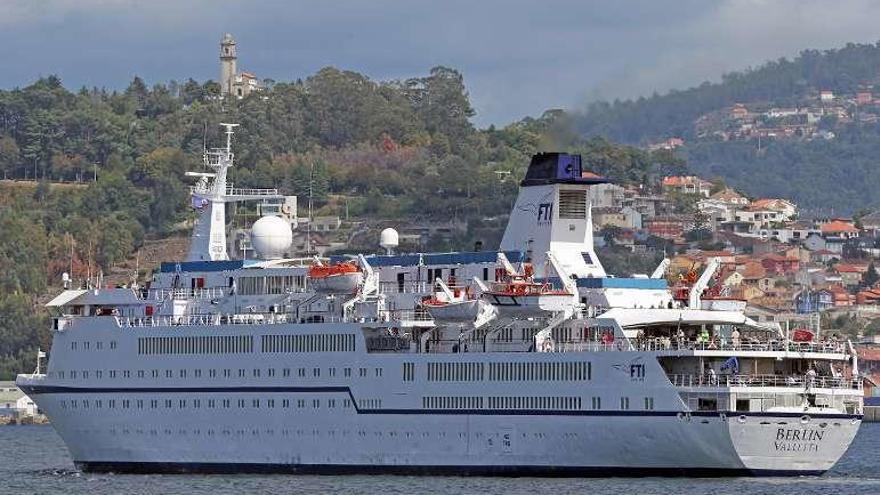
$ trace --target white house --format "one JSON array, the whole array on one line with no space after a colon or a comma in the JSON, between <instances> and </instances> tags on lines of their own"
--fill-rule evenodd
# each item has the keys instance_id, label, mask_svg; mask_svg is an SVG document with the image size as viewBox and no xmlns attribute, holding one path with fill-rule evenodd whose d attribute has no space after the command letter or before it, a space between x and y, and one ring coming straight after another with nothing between
<instances>
[{"instance_id":1,"label":"white house","mask_svg":"<svg viewBox=\"0 0 880 495\"><path fill-rule=\"evenodd\" d=\"M0 416L32 416L38 413L37 407L31 398L26 395L11 381L0 382Z\"/></svg>"}]
</instances>

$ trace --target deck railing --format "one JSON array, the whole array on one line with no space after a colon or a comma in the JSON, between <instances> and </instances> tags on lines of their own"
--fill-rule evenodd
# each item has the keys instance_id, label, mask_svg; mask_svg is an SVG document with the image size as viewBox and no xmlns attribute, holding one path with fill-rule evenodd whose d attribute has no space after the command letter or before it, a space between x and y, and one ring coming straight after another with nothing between
<instances>
[{"instance_id":1,"label":"deck railing","mask_svg":"<svg viewBox=\"0 0 880 495\"><path fill-rule=\"evenodd\" d=\"M142 299L154 301L161 301L169 299L180 300L212 300L221 298L227 296L232 289L228 287L213 287L209 288L179 288L157 289L149 289Z\"/></svg>"},{"instance_id":2,"label":"deck railing","mask_svg":"<svg viewBox=\"0 0 880 495\"><path fill-rule=\"evenodd\" d=\"M777 340L761 342L757 341L743 342L736 344L729 342L712 342L706 343L687 340L682 341L658 338L654 339L634 339L633 344L635 349L645 351L681 350L694 351L763 351L809 353L826 353L841 354L846 352L845 343L829 341L823 342L800 342Z\"/></svg>"},{"instance_id":3,"label":"deck railing","mask_svg":"<svg viewBox=\"0 0 880 495\"><path fill-rule=\"evenodd\" d=\"M841 377L829 377L823 376L809 377L802 375L765 375L721 374L717 375L707 374L700 375L688 374L669 374L669 380L676 387L719 387L726 388L749 387L777 387L798 388L806 391L815 388L848 389L861 390L861 379L849 379Z\"/></svg>"},{"instance_id":4,"label":"deck railing","mask_svg":"<svg viewBox=\"0 0 880 495\"><path fill-rule=\"evenodd\" d=\"M252 314L202 314L173 316L169 315L137 317L116 317L117 324L121 327L155 327L235 325L289 324L298 322L292 316L284 313L273 313L265 314L256 313ZM341 319L325 317L324 322L336 322Z\"/></svg>"}]
</instances>

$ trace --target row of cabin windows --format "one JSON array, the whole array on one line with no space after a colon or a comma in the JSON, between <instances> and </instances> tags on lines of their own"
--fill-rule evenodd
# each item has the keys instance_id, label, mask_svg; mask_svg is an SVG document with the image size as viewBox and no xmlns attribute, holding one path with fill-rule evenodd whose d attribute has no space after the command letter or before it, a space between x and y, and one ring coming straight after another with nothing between
<instances>
[{"instance_id":1,"label":"row of cabin windows","mask_svg":"<svg viewBox=\"0 0 880 495\"><path fill-rule=\"evenodd\" d=\"M261 399L257 398L245 399L125 399L63 400L59 403L62 409L117 409L161 409L238 408L305 408L320 409L323 402L319 399ZM546 410L582 410L582 398L569 396L495 396L491 397L457 396L423 396L422 407L426 409L481 409L485 406L490 409L508 409L521 410L525 409ZM353 402L349 399L326 399L323 403L325 408L351 408ZM359 399L358 404L359 409L381 409L382 399L373 399ZM620 397L620 410L630 410L630 397ZM644 397L644 410L654 410L654 397ZM591 397L591 407L595 410L602 409L601 397Z\"/></svg>"},{"instance_id":2,"label":"row of cabin windows","mask_svg":"<svg viewBox=\"0 0 880 495\"><path fill-rule=\"evenodd\" d=\"M259 368L253 368L250 373L245 369L231 370L233 369L210 369L206 370L198 369L179 369L176 374L173 369L157 370L136 370L136 377L141 378L201 378L205 375L209 378L244 378L248 377L259 378L266 377L271 378L278 377L293 377L292 368L284 368L279 371L273 368L263 370ZM49 378L66 379L88 379L92 377L99 379L105 378L105 370L62 370L48 372ZM319 379L322 375L322 369L318 367L311 368L301 367L296 370L296 376L302 378L312 377ZM120 378L132 378L132 370L106 370L106 376L111 379ZM362 377L372 376L367 367L358 368L357 376ZM342 377L349 378L353 376L353 368L342 368ZM327 376L331 378L338 377L337 368L326 368ZM383 368L374 368L372 375L378 378L383 376Z\"/></svg>"},{"instance_id":3,"label":"row of cabin windows","mask_svg":"<svg viewBox=\"0 0 880 495\"><path fill-rule=\"evenodd\" d=\"M323 431L315 428L309 429L286 429L276 430L272 428L266 428L262 430L255 428L246 429L242 428L233 429L225 428L218 431L213 428L204 430L206 436L212 437L218 434L225 436L242 436L249 435L253 437L264 435L275 439L279 433L283 436L305 436L318 437L323 436L331 438L336 436L345 437L356 435L360 437L374 436L380 438L386 435L391 438L405 438L409 439L422 438L426 439L435 436L439 438L447 438L447 431L431 432L397 431L391 430L386 433L380 430L369 431L365 430L352 430L346 429L340 430L330 429ZM201 435L203 430L199 428L189 430L182 428L175 430L171 428L165 428L161 430L154 428L147 429L137 428L133 430L126 428L118 429L110 426L107 431L114 435L120 434L125 435L135 434L140 435L148 434L152 436L157 436L161 433L167 436L176 435L181 436L190 435L197 436ZM534 433L535 438L544 438L544 433ZM464 432L459 432L458 437L462 439L467 437ZM484 433L475 433L475 437L480 438ZM526 438L526 432L521 437ZM571 435L576 437L576 433Z\"/></svg>"},{"instance_id":4,"label":"row of cabin windows","mask_svg":"<svg viewBox=\"0 0 880 495\"><path fill-rule=\"evenodd\" d=\"M484 379L484 363L467 362L443 363L429 363L427 365L427 377L428 381L480 381Z\"/></svg>"},{"instance_id":5,"label":"row of cabin windows","mask_svg":"<svg viewBox=\"0 0 880 495\"><path fill-rule=\"evenodd\" d=\"M96 399L92 400L84 399L61 400L60 405L62 409L181 409L190 408L194 409L205 408L211 409L220 408L226 409L233 408L292 408L301 409L310 408L314 409L327 408L351 408L353 404L350 399L327 399L323 401L319 399L261 399L257 398L245 399L211 399ZM363 404L369 403L381 405L381 400L375 399L367 399L358 401Z\"/></svg>"},{"instance_id":6,"label":"row of cabin windows","mask_svg":"<svg viewBox=\"0 0 880 495\"><path fill-rule=\"evenodd\" d=\"M580 410L582 405L582 401L581 397L567 396L525 396L521 397L513 396L503 396L501 397L488 397L487 400L488 407L492 409L532 409L555 410Z\"/></svg>"},{"instance_id":7,"label":"row of cabin windows","mask_svg":"<svg viewBox=\"0 0 880 495\"><path fill-rule=\"evenodd\" d=\"M422 399L422 407L428 409L479 409L483 408L484 401L484 397L444 396L424 396Z\"/></svg>"},{"instance_id":8,"label":"row of cabin windows","mask_svg":"<svg viewBox=\"0 0 880 495\"><path fill-rule=\"evenodd\" d=\"M531 362L509 363L488 363L488 381L584 381L591 380L591 362L573 361L571 362Z\"/></svg>"},{"instance_id":9,"label":"row of cabin windows","mask_svg":"<svg viewBox=\"0 0 880 495\"><path fill-rule=\"evenodd\" d=\"M91 350L93 346L91 341L70 341L70 350ZM101 350L105 349L103 341L94 341L94 350ZM112 350L117 349L117 342L114 340L110 340L107 347Z\"/></svg>"},{"instance_id":10,"label":"row of cabin windows","mask_svg":"<svg viewBox=\"0 0 880 495\"><path fill-rule=\"evenodd\" d=\"M180 336L158 337L138 337L138 355L193 354L233 354L252 353L254 348L254 339L252 335L237 335L233 336Z\"/></svg>"},{"instance_id":11,"label":"row of cabin windows","mask_svg":"<svg viewBox=\"0 0 880 495\"><path fill-rule=\"evenodd\" d=\"M291 276L272 276L250 277L240 277L235 282L236 293L240 295L279 295L305 290L305 276L299 275Z\"/></svg>"},{"instance_id":12,"label":"row of cabin windows","mask_svg":"<svg viewBox=\"0 0 880 495\"><path fill-rule=\"evenodd\" d=\"M261 346L262 352L279 353L304 352L355 352L356 339L354 334L343 334L286 335L261 335Z\"/></svg>"},{"instance_id":13,"label":"row of cabin windows","mask_svg":"<svg viewBox=\"0 0 880 495\"><path fill-rule=\"evenodd\" d=\"M478 363L469 362L457 363L428 363L427 370L427 381L481 381L485 379L492 381L586 381L591 379L591 362L572 361L565 362ZM407 381L406 368L403 380ZM485 372L488 365L488 373Z\"/></svg>"}]
</instances>

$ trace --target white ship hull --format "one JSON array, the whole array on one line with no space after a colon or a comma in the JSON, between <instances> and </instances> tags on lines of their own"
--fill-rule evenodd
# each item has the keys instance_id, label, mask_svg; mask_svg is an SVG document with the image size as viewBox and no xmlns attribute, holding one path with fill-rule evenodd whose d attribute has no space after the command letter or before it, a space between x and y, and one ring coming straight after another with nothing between
<instances>
[{"instance_id":1,"label":"white ship hull","mask_svg":"<svg viewBox=\"0 0 880 495\"><path fill-rule=\"evenodd\" d=\"M856 434L859 420L816 417L801 425L799 416L753 416L725 418L716 413L680 417L664 412L649 414L597 414L523 411L514 415L483 411L440 414L408 411L386 414L373 410L313 410L299 415L278 407L260 414L220 411L185 414L175 411L166 414L126 413L114 418L93 414L78 418L69 415L55 418L53 423L70 448L75 463L86 470L245 472L249 471L356 472L396 472L560 474L714 474L818 474L832 467ZM250 402L255 394L265 397L309 397L308 402L334 397L341 402L347 393L245 393L229 394ZM818 441L784 441L791 431L810 432ZM165 398L193 400L199 393L163 394ZM144 394L130 394L130 401ZM220 398L225 394L203 393ZM40 401L48 405L53 399Z\"/></svg>"},{"instance_id":2,"label":"white ship hull","mask_svg":"<svg viewBox=\"0 0 880 495\"><path fill-rule=\"evenodd\" d=\"M295 354L262 350L260 333L283 334L355 331L356 325L270 325L255 327L253 353L218 355L181 354L152 356L139 353L137 338L179 335L179 328L117 328L109 316L90 329L81 324L55 336L55 349L69 349L73 341L92 340L89 350L54 352L50 362L51 376L19 376L19 384L49 417L79 466L86 470L148 472L412 472L485 474L605 475L612 474L817 474L829 469L842 455L856 434L861 416L841 414L758 413L713 411L689 413L652 353L630 352L399 354L366 354L359 340L356 352L312 352ZM569 380L491 380L489 367L517 365L580 365L582 371ZM459 366L468 362L474 380L430 380L429 366ZM243 325L186 328L193 337L240 335ZM645 372L634 380L629 363L643 363ZM116 341L113 351L95 349L97 341L107 342ZM409 380L403 374L404 363L414 368ZM603 407L591 407L592 397L601 397ZM652 397L652 408L641 405L644 397ZM628 397L627 408L621 408L621 397Z\"/></svg>"}]
</instances>

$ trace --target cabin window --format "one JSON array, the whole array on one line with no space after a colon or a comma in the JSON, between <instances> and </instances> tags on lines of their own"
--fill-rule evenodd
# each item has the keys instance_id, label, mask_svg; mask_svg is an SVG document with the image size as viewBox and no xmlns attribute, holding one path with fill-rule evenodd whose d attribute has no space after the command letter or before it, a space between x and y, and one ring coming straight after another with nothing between
<instances>
[{"instance_id":1,"label":"cabin window","mask_svg":"<svg viewBox=\"0 0 880 495\"><path fill-rule=\"evenodd\" d=\"M711 398L698 398L698 411L713 411L717 410L717 399Z\"/></svg>"}]
</instances>

